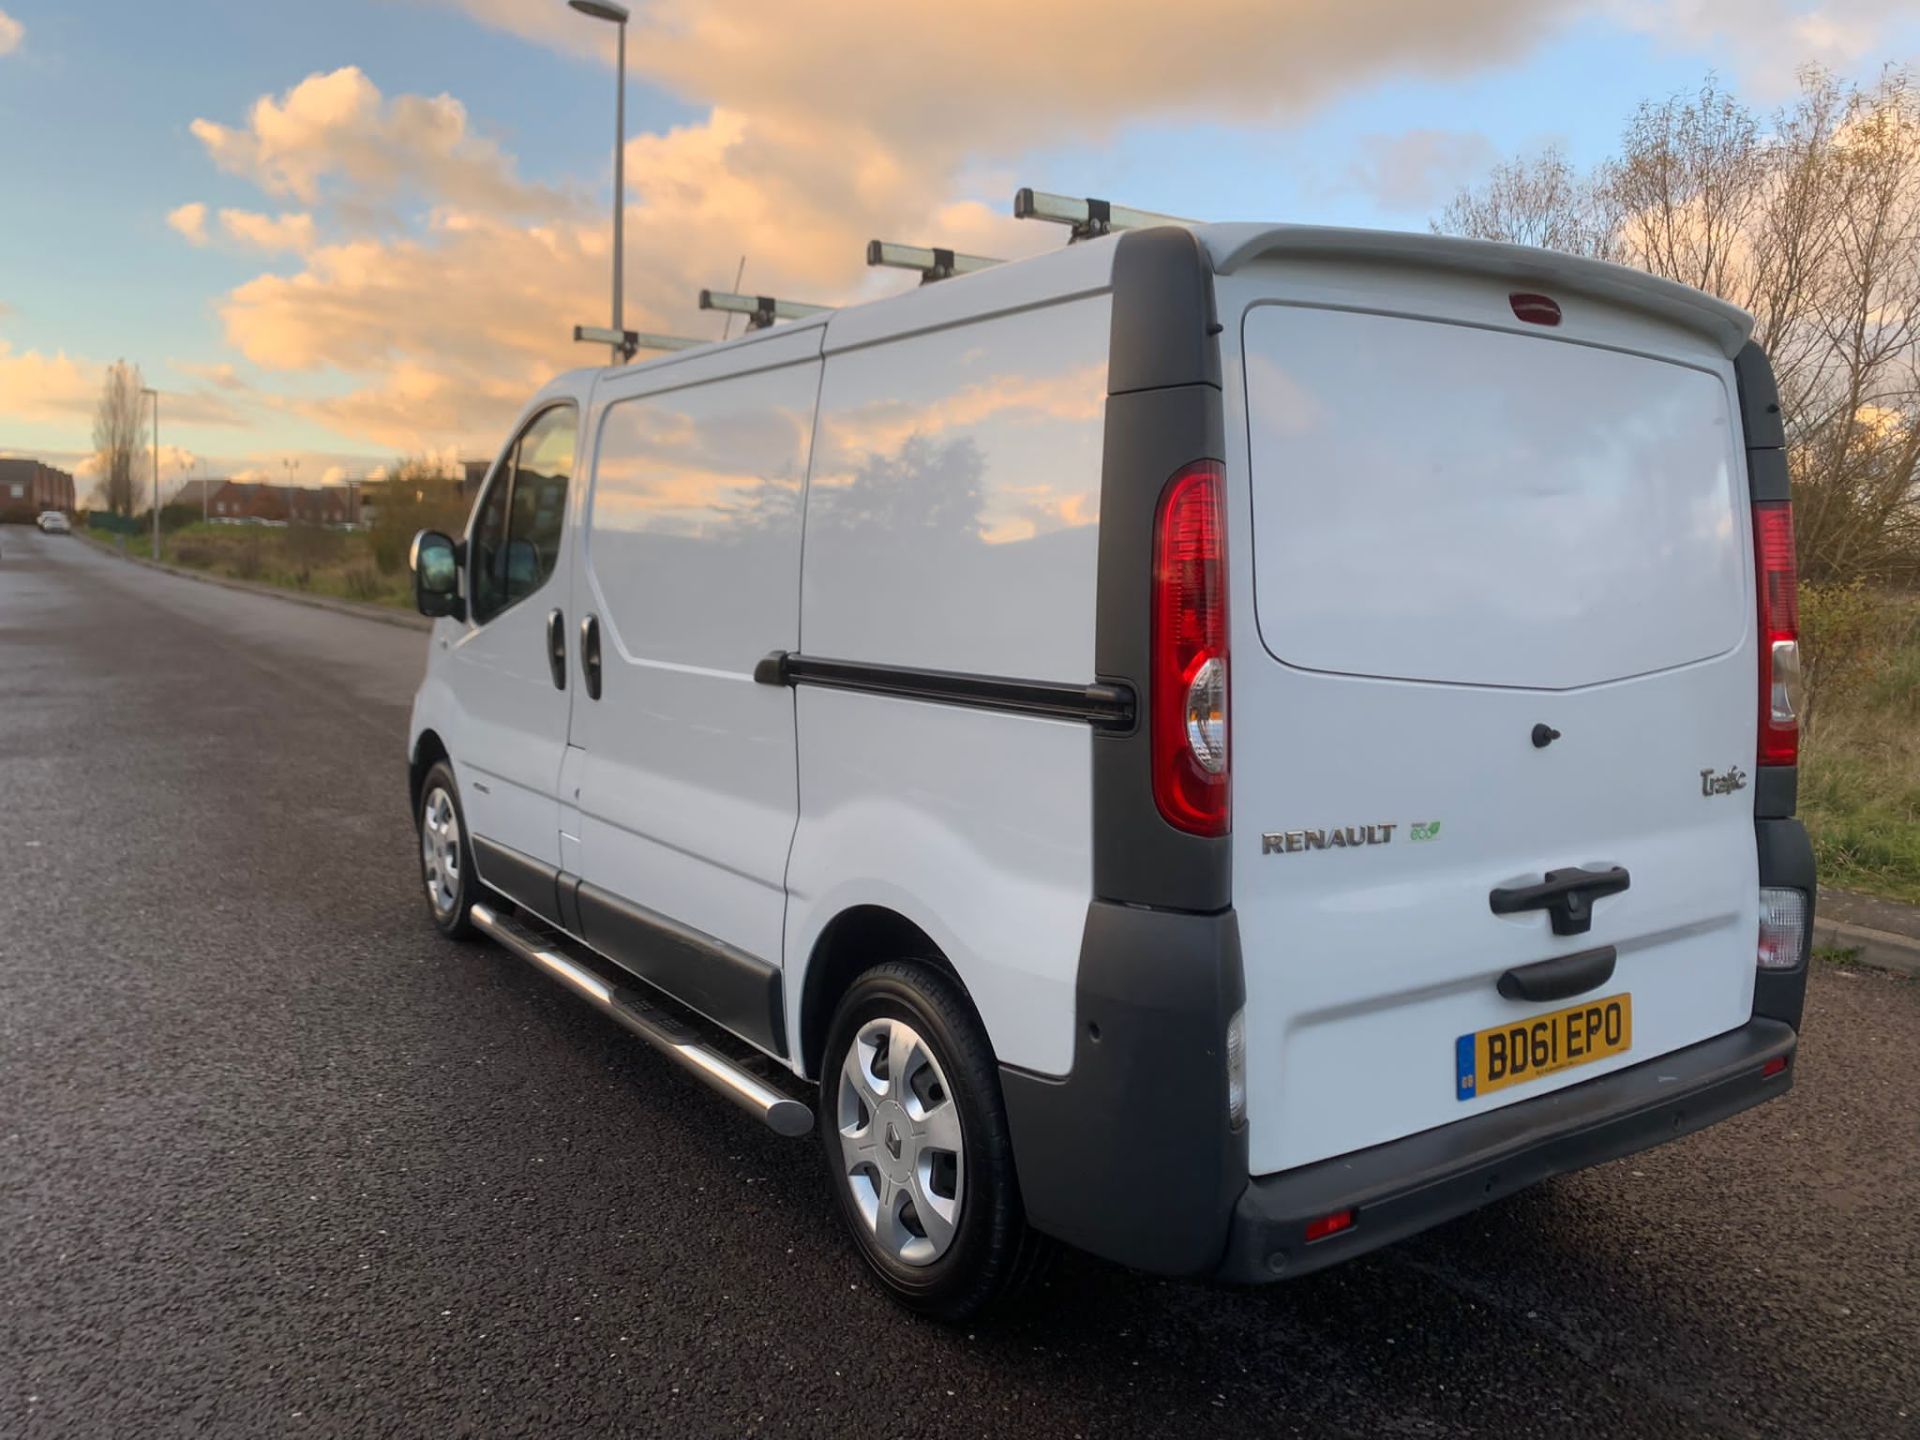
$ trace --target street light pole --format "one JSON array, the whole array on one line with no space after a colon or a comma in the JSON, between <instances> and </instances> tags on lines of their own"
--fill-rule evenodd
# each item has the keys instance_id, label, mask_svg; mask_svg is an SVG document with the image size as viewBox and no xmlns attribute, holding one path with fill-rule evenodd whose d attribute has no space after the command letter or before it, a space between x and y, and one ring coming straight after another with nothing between
<instances>
[{"instance_id":1,"label":"street light pole","mask_svg":"<svg viewBox=\"0 0 1920 1440\"><path fill-rule=\"evenodd\" d=\"M160 557L160 497L158 391L151 387L143 387L141 394L152 397L153 412L152 456L153 460L152 525L152 558L157 562Z\"/></svg>"},{"instance_id":2,"label":"street light pole","mask_svg":"<svg viewBox=\"0 0 1920 1440\"><path fill-rule=\"evenodd\" d=\"M624 335L623 302L624 120L626 30L630 11L608 0L569 0L569 5L579 13L616 24L618 28L616 114L616 141L614 155L612 287L612 329L616 335ZM611 348L612 364L622 364L629 356L623 343L615 343Z\"/></svg>"}]
</instances>

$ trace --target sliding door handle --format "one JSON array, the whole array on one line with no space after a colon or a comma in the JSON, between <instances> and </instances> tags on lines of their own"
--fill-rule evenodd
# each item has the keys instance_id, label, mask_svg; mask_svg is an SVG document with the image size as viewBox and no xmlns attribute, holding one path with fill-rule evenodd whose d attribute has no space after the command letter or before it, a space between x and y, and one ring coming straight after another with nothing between
<instances>
[{"instance_id":1,"label":"sliding door handle","mask_svg":"<svg viewBox=\"0 0 1920 1440\"><path fill-rule=\"evenodd\" d=\"M566 642L563 611L556 607L548 615L546 625L546 639L547 655L552 681L555 687L562 690L566 689Z\"/></svg>"},{"instance_id":2,"label":"sliding door handle","mask_svg":"<svg viewBox=\"0 0 1920 1440\"><path fill-rule=\"evenodd\" d=\"M583 677L589 698L598 701L602 691L602 672L600 632L597 616L590 614L581 621L581 660Z\"/></svg>"}]
</instances>

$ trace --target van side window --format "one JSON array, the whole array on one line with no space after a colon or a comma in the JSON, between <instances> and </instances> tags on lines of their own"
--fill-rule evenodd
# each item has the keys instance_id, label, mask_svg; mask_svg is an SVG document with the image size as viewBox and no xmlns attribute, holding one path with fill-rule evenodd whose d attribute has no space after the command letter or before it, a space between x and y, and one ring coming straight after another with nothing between
<instances>
[{"instance_id":1,"label":"van side window","mask_svg":"<svg viewBox=\"0 0 1920 1440\"><path fill-rule=\"evenodd\" d=\"M577 424L574 409L564 406L544 412L522 436L515 462L504 575L505 603L510 605L539 589L556 569L564 527L567 490L572 470Z\"/></svg>"},{"instance_id":2,"label":"van side window","mask_svg":"<svg viewBox=\"0 0 1920 1440\"><path fill-rule=\"evenodd\" d=\"M510 448L496 469L473 522L469 544L469 586L472 618L476 624L483 624L504 608L504 587L501 580L506 540L508 501L513 473L514 449Z\"/></svg>"},{"instance_id":3,"label":"van side window","mask_svg":"<svg viewBox=\"0 0 1920 1440\"><path fill-rule=\"evenodd\" d=\"M498 467L475 520L472 539L471 595L474 621L481 624L541 588L557 566L564 529L567 491L572 467L578 416L571 406L561 405L542 412L525 430Z\"/></svg>"}]
</instances>

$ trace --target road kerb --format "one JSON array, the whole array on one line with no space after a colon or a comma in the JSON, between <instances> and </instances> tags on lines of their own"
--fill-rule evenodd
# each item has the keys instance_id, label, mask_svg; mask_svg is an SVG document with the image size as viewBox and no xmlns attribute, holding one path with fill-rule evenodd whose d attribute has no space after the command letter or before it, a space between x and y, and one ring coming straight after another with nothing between
<instances>
[{"instance_id":1,"label":"road kerb","mask_svg":"<svg viewBox=\"0 0 1920 1440\"><path fill-rule=\"evenodd\" d=\"M1815 945L1854 951L1851 962L1920 978L1920 940L1842 921L1815 917L1814 938Z\"/></svg>"}]
</instances>

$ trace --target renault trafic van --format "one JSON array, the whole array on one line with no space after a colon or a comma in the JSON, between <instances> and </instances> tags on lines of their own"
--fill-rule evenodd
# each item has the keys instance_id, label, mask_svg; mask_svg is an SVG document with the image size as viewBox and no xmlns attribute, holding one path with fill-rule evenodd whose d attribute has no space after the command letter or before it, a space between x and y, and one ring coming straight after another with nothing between
<instances>
[{"instance_id":1,"label":"renault trafic van","mask_svg":"<svg viewBox=\"0 0 1920 1440\"><path fill-rule=\"evenodd\" d=\"M411 793L431 919L448 936L486 935L545 970L777 1132L817 1135L856 1249L903 1302L942 1317L965 1316L1020 1283L1055 1239L1149 1272L1257 1283L1303 1274L1383 1245L1544 1179L1691 1132L1788 1090L1806 977L1815 871L1795 806L1797 657L1794 556L1780 405L1747 315L1702 293L1613 266L1503 244L1286 226L1137 229L644 364L564 375L533 399L484 485L463 538L423 533L414 552L418 605L437 619L410 729Z\"/></svg>"}]
</instances>

